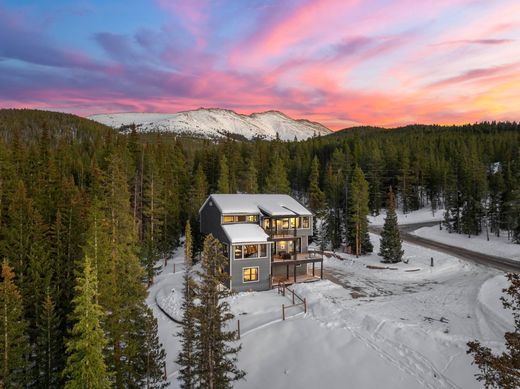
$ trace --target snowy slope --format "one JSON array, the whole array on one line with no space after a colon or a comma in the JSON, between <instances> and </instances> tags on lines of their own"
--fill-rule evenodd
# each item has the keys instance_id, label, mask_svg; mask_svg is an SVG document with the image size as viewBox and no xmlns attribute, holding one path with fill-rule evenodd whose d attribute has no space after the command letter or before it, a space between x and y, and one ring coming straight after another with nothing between
<instances>
[{"instance_id":1,"label":"snowy slope","mask_svg":"<svg viewBox=\"0 0 520 389\"><path fill-rule=\"evenodd\" d=\"M172 132L212 138L224 136L228 133L244 136L248 139L255 137L260 137L268 139L275 139L277 132L282 140L306 139L315 135L325 135L331 133L329 129L318 123L305 120L295 120L278 111L270 111L248 115L237 114L233 111L222 109L202 109L169 114L153 113L128 113L100 114L89 116L90 119L115 128L134 124L142 131L146 132L151 131Z\"/></svg>"}]
</instances>

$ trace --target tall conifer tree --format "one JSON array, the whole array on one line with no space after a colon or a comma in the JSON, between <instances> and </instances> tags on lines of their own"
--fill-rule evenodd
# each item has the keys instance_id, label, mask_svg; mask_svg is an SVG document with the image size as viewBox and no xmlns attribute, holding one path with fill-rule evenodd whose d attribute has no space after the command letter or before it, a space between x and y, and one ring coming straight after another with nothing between
<instances>
[{"instance_id":1,"label":"tall conifer tree","mask_svg":"<svg viewBox=\"0 0 520 389\"><path fill-rule=\"evenodd\" d=\"M183 291L183 296L184 300L182 306L182 310L183 314L180 334L181 350L176 361L180 365L179 377L181 388L190 389L195 388L195 366L196 362L195 357L195 316L194 293L196 286L192 276L192 239L191 228L189 220L186 225L185 234L185 267Z\"/></svg>"},{"instance_id":2,"label":"tall conifer tree","mask_svg":"<svg viewBox=\"0 0 520 389\"><path fill-rule=\"evenodd\" d=\"M14 282L14 273L5 259L2 265L2 281L0 284L0 334L1 338L0 345L1 360L0 383L0 387L7 388L25 387L26 360L28 349L28 339L26 335L26 331L27 325L23 317L23 313L22 296Z\"/></svg>"},{"instance_id":3,"label":"tall conifer tree","mask_svg":"<svg viewBox=\"0 0 520 389\"><path fill-rule=\"evenodd\" d=\"M76 295L73 301L74 306L73 317L75 323L71 332L71 336L66 342L68 356L64 375L66 381L65 388L75 389L90 388L110 388L107 371L103 355L103 349L106 343L106 339L101 326L101 321L103 314L102 307L96 303L97 295L97 276L92 268L91 259L86 255L82 273L77 278Z\"/></svg>"},{"instance_id":4,"label":"tall conifer tree","mask_svg":"<svg viewBox=\"0 0 520 389\"><path fill-rule=\"evenodd\" d=\"M387 213L385 219L383 230L381 234L379 255L383 257L383 262L388 262L393 263L400 262L404 253L402 249L402 241L400 235L395 207L395 196L391 187L388 193L387 206Z\"/></svg>"},{"instance_id":5,"label":"tall conifer tree","mask_svg":"<svg viewBox=\"0 0 520 389\"><path fill-rule=\"evenodd\" d=\"M349 224L348 229L348 242L355 256L372 252L373 248L368 233L368 222L367 217L369 212L368 201L368 184L361 169L357 166L354 170L349 191L349 212L350 216L348 220Z\"/></svg>"},{"instance_id":6,"label":"tall conifer tree","mask_svg":"<svg viewBox=\"0 0 520 389\"><path fill-rule=\"evenodd\" d=\"M200 278L200 283L197 290L201 305L196 306L195 366L196 386L211 389L219 389L232 388L232 382L239 380L245 376L245 372L237 368L237 354L241 347L234 347L229 344L237 339L235 331L226 331L224 327L226 323L233 318L229 305L224 299L229 296L229 291L221 286L230 278L225 271L228 264L223 252L221 243L210 234L205 238L202 262L202 271L198 273Z\"/></svg>"}]
</instances>

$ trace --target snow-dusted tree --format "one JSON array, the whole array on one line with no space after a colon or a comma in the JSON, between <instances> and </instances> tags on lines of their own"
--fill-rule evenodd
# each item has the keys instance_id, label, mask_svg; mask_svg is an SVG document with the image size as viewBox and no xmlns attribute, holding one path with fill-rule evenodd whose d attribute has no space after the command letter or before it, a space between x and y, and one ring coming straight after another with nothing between
<instances>
[{"instance_id":1,"label":"snow-dusted tree","mask_svg":"<svg viewBox=\"0 0 520 389\"><path fill-rule=\"evenodd\" d=\"M227 260L223 253L222 246L220 242L210 234L205 238L202 260L202 271L198 273L200 280L197 290L197 294L200 299L200 304L195 306L195 321L196 325L195 340L195 361L194 370L196 387L212 389L222 389L231 388L233 382L241 379L245 376L245 372L237 368L237 354L242 346L234 347L229 344L236 340L236 331L224 331L225 324L234 317L230 310L229 304L224 299L231 293L222 285L230 278L226 272Z\"/></svg>"},{"instance_id":2,"label":"snow-dusted tree","mask_svg":"<svg viewBox=\"0 0 520 389\"><path fill-rule=\"evenodd\" d=\"M400 235L395 207L395 196L391 187L388 193L387 206L387 212L382 233L381 234L379 255L383 257L383 262L388 262L393 263L400 262L404 253L402 249L402 241Z\"/></svg>"},{"instance_id":3,"label":"snow-dusted tree","mask_svg":"<svg viewBox=\"0 0 520 389\"><path fill-rule=\"evenodd\" d=\"M468 343L468 354L472 354L474 359L473 363L479 367L480 371L476 376L478 381L483 381L486 388L514 389L520 387L520 274L511 273L506 276L510 283L509 287L502 291L508 296L500 298L505 309L511 310L514 318L514 330L511 332L506 332L504 336L505 340L506 351L499 355L495 355L490 348L483 346L476 340Z\"/></svg>"}]
</instances>

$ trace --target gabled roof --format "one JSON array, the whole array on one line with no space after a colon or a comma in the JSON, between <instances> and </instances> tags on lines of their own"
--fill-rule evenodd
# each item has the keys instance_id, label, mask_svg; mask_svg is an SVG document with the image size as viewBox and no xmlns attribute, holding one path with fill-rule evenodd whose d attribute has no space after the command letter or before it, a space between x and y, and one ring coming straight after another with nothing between
<instances>
[{"instance_id":1,"label":"gabled roof","mask_svg":"<svg viewBox=\"0 0 520 389\"><path fill-rule=\"evenodd\" d=\"M283 194L211 194L202 207L211 199L223 214L258 214L263 213L269 216L296 216L300 215L309 216L313 214L290 195Z\"/></svg>"},{"instance_id":2,"label":"gabled roof","mask_svg":"<svg viewBox=\"0 0 520 389\"><path fill-rule=\"evenodd\" d=\"M267 242L268 236L262 228L257 224L250 224L244 223L242 224L234 224L222 225L223 230L231 243L246 243Z\"/></svg>"}]
</instances>

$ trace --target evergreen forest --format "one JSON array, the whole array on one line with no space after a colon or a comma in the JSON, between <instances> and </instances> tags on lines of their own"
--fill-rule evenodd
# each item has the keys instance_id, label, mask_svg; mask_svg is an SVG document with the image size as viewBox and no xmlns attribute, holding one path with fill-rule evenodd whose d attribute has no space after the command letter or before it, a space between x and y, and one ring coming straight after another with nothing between
<instances>
[{"instance_id":1,"label":"evergreen forest","mask_svg":"<svg viewBox=\"0 0 520 389\"><path fill-rule=\"evenodd\" d=\"M157 338L157 323L144 299L162 263L179 246L187 222L192 228L193 263L199 260L204 238L198 232L198 210L209 193L289 193L311 208L319 217L314 239L323 247L336 248L345 243L358 255L373 251L368 234L368 214L377 215L385 208L390 187L395 197L395 207L404 214L425 207L444 214L444 225L450 232L470 236L481 234L503 234L520 245L520 124L487 122L461 126L414 125L392 129L365 127L346 129L329 135L291 142L227 138L211 140L157 133L142 134L130 127L121 132L75 115L33 110L0 110L0 258L2 265L0 299L4 314L1 321L3 367L1 377L4 387L81 387L85 381L92 387L163 387L165 355ZM77 362L88 358L90 369Z\"/></svg>"}]
</instances>

